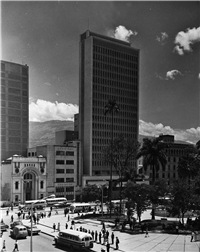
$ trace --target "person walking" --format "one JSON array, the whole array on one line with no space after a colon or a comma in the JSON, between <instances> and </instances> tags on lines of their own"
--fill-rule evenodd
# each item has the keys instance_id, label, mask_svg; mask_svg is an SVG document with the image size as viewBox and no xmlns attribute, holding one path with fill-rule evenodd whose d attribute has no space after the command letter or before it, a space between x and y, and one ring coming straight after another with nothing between
<instances>
[{"instance_id":1,"label":"person walking","mask_svg":"<svg viewBox=\"0 0 200 252\"><path fill-rule=\"evenodd\" d=\"M146 228L145 237L145 238L149 237L148 228Z\"/></svg>"},{"instance_id":2,"label":"person walking","mask_svg":"<svg viewBox=\"0 0 200 252\"><path fill-rule=\"evenodd\" d=\"M3 244L2 250L5 251L6 251L6 244L4 239Z\"/></svg>"},{"instance_id":3,"label":"person walking","mask_svg":"<svg viewBox=\"0 0 200 252\"><path fill-rule=\"evenodd\" d=\"M190 242L192 242L194 238L195 234L193 230L191 233L191 238Z\"/></svg>"},{"instance_id":4,"label":"person walking","mask_svg":"<svg viewBox=\"0 0 200 252\"><path fill-rule=\"evenodd\" d=\"M94 231L92 230L91 234L94 241Z\"/></svg>"},{"instance_id":5,"label":"person walking","mask_svg":"<svg viewBox=\"0 0 200 252\"><path fill-rule=\"evenodd\" d=\"M99 242L101 245L101 240L102 236L101 232L99 232Z\"/></svg>"},{"instance_id":6,"label":"person walking","mask_svg":"<svg viewBox=\"0 0 200 252\"><path fill-rule=\"evenodd\" d=\"M16 239L14 246L13 252L16 251L16 248L18 252L19 251L18 246L18 241Z\"/></svg>"},{"instance_id":7,"label":"person walking","mask_svg":"<svg viewBox=\"0 0 200 252\"><path fill-rule=\"evenodd\" d=\"M107 252L110 252L110 245L108 241L106 245Z\"/></svg>"},{"instance_id":8,"label":"person walking","mask_svg":"<svg viewBox=\"0 0 200 252\"><path fill-rule=\"evenodd\" d=\"M106 238L109 239L109 231L107 229L106 234Z\"/></svg>"},{"instance_id":9,"label":"person walking","mask_svg":"<svg viewBox=\"0 0 200 252\"><path fill-rule=\"evenodd\" d=\"M65 226L67 230L68 227L68 223L66 223L66 225Z\"/></svg>"},{"instance_id":10,"label":"person walking","mask_svg":"<svg viewBox=\"0 0 200 252\"><path fill-rule=\"evenodd\" d=\"M11 217L11 222L13 222L14 218L12 214Z\"/></svg>"},{"instance_id":11,"label":"person walking","mask_svg":"<svg viewBox=\"0 0 200 252\"><path fill-rule=\"evenodd\" d=\"M53 229L55 233L56 228L56 224L54 222L53 225Z\"/></svg>"},{"instance_id":12,"label":"person walking","mask_svg":"<svg viewBox=\"0 0 200 252\"><path fill-rule=\"evenodd\" d=\"M115 241L116 246L116 250L120 249L119 248L119 240L117 236L116 239L116 243Z\"/></svg>"},{"instance_id":13,"label":"person walking","mask_svg":"<svg viewBox=\"0 0 200 252\"><path fill-rule=\"evenodd\" d=\"M95 234L95 242L97 242L97 240L98 234L96 229Z\"/></svg>"},{"instance_id":14,"label":"person walking","mask_svg":"<svg viewBox=\"0 0 200 252\"><path fill-rule=\"evenodd\" d=\"M114 243L114 232L111 233L111 239L113 245Z\"/></svg>"},{"instance_id":15,"label":"person walking","mask_svg":"<svg viewBox=\"0 0 200 252\"><path fill-rule=\"evenodd\" d=\"M59 232L60 230L60 222L58 222L58 228L57 228Z\"/></svg>"},{"instance_id":16,"label":"person walking","mask_svg":"<svg viewBox=\"0 0 200 252\"><path fill-rule=\"evenodd\" d=\"M70 215L68 213L68 221L70 221Z\"/></svg>"}]
</instances>

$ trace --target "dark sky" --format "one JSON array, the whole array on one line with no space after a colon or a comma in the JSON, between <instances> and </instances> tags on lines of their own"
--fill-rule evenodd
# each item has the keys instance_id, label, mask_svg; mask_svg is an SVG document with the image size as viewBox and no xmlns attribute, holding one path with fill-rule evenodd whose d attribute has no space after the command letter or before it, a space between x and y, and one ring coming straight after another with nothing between
<instances>
[{"instance_id":1,"label":"dark sky","mask_svg":"<svg viewBox=\"0 0 200 252\"><path fill-rule=\"evenodd\" d=\"M200 28L200 2L186 2L182 1L176 2L150 2L136 1L122 2L114 1L104 2L93 1L87 2L50 1L40 2L23 1L21 2L2 2L2 59L28 65L30 77L29 81L30 89L30 120L70 119L78 110L79 84L79 35L89 29L94 32L105 35L113 36L117 27L122 26L133 33L129 38L132 47L140 49L140 101L139 113L141 134L147 126L149 132L152 126L151 134L156 134L160 129L160 132L177 134L182 131L182 136L178 139L193 141L200 139ZM188 132L193 134L193 138L182 139ZM50 111L52 117L47 116Z\"/></svg>"}]
</instances>

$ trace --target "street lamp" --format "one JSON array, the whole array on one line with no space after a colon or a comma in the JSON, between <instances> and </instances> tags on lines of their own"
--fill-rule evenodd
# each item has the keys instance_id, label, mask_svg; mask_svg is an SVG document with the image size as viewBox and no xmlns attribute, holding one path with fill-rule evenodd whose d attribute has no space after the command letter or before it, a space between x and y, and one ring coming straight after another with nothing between
<instances>
[{"instance_id":1,"label":"street lamp","mask_svg":"<svg viewBox=\"0 0 200 252\"><path fill-rule=\"evenodd\" d=\"M30 246L30 252L33 252L32 236L32 232L33 224L32 225L33 219L33 205L37 203L38 201L39 203L39 200L34 202L31 204L31 233Z\"/></svg>"},{"instance_id":2,"label":"street lamp","mask_svg":"<svg viewBox=\"0 0 200 252\"><path fill-rule=\"evenodd\" d=\"M110 113L111 115L111 154L110 171L110 182L109 186L110 198L110 219L111 217L111 212L112 196L112 159L113 143L113 128L114 116L113 118L114 112L119 112L119 107L115 99L113 100L108 100L110 101L106 104L105 109L104 115L105 114Z\"/></svg>"}]
</instances>

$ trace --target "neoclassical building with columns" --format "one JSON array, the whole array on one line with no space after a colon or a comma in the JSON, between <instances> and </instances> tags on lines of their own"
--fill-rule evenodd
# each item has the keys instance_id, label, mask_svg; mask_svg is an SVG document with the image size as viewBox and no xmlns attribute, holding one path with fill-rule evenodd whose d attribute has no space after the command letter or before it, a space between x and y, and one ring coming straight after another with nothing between
<instances>
[{"instance_id":1,"label":"neoclassical building with columns","mask_svg":"<svg viewBox=\"0 0 200 252\"><path fill-rule=\"evenodd\" d=\"M14 155L1 163L1 184L2 200L7 200L15 203L22 202L33 199L38 199L42 198L46 196L47 178L46 163L46 159L41 155L37 157L25 157Z\"/></svg>"}]
</instances>

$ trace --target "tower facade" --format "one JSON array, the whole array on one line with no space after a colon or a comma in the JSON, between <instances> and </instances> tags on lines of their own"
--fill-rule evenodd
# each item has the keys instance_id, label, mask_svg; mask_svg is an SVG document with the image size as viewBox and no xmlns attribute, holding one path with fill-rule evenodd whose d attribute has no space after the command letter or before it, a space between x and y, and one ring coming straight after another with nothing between
<instances>
[{"instance_id":1,"label":"tower facade","mask_svg":"<svg viewBox=\"0 0 200 252\"><path fill-rule=\"evenodd\" d=\"M16 154L26 156L29 139L29 69L27 65L22 65L10 62L5 61L1 61L1 160L4 160Z\"/></svg>"},{"instance_id":2,"label":"tower facade","mask_svg":"<svg viewBox=\"0 0 200 252\"><path fill-rule=\"evenodd\" d=\"M137 141L138 137L138 120L139 90L139 50L131 47L130 43L87 31L80 36L80 74L79 78L80 82L79 92L79 135L82 145L83 169L83 175L92 176L109 176L110 172L109 166L106 166L102 158L102 151L104 147L108 146L111 140L112 128L113 130L113 139L117 138L121 133L127 138ZM114 113L113 118L113 129L112 126L112 119L110 115L104 116L105 107L109 100L116 100L120 110L119 113ZM115 175L115 170L112 174Z\"/></svg>"}]
</instances>

